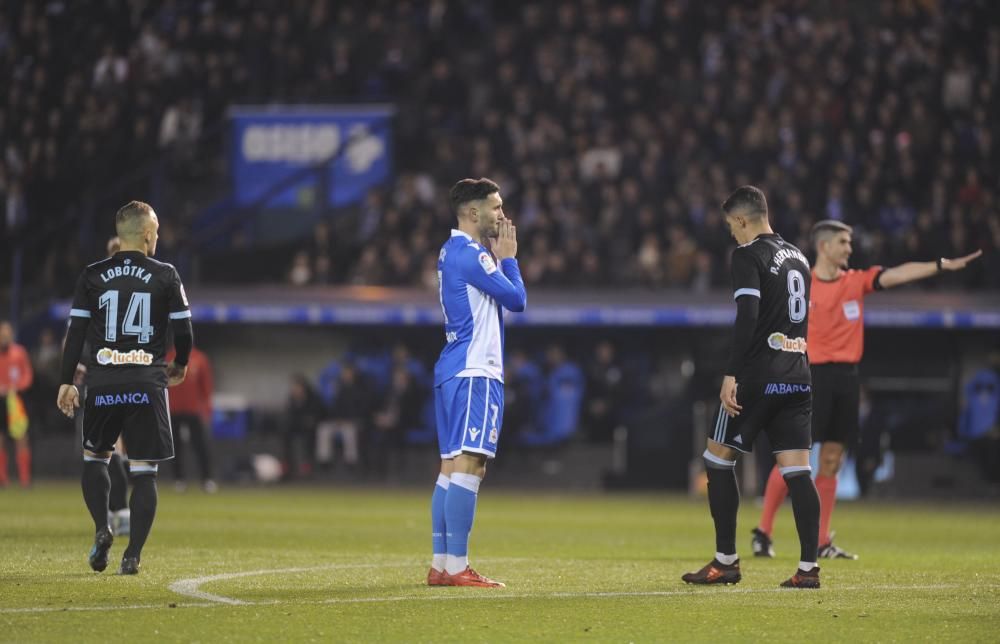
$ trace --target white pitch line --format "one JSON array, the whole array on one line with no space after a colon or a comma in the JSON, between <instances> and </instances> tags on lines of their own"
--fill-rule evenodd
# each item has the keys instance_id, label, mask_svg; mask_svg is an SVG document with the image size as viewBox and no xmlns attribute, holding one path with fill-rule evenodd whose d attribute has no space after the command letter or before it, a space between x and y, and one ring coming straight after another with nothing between
<instances>
[{"instance_id":1,"label":"white pitch line","mask_svg":"<svg viewBox=\"0 0 1000 644\"><path fill-rule=\"evenodd\" d=\"M254 606L279 605L389 603L411 601L496 600L513 599L628 598L689 596L709 593L705 590L623 591L559 592L541 593L514 593L498 590L472 594L424 595L409 595L382 597L331 598L320 600L242 600L199 590L202 584L264 575L307 573L316 571L407 567L416 565L413 560L403 560L396 562L331 564L320 566L254 570L219 574L178 580L167 586L172 592L201 601L169 604L170 608L207 608L225 606ZM121 610L144 610L165 608L164 604L140 604L119 606L97 606L0 608L0 614L67 612L101 612ZM832 591L884 590L888 591L917 590L942 590L962 588L967 586L954 584L932 584L926 585L836 586ZM755 589L747 588L728 588L723 592L741 594L760 594L790 592L795 590L778 588ZM503 561L507 562L527 560L520 558L488 558L481 561ZM993 589L1000 588L997 584L980 587Z\"/></svg>"},{"instance_id":2,"label":"white pitch line","mask_svg":"<svg viewBox=\"0 0 1000 644\"><path fill-rule=\"evenodd\" d=\"M716 593L735 594L746 594L799 593L797 589L773 588L752 589L748 588L727 588L713 591L701 589L662 591L629 591L541 593L511 593L500 590L487 590L473 594L427 595L417 595L378 597L334 598L322 600L283 600L249 601L238 600L204 593L209 597L218 597L228 601L190 602L170 604L170 608L218 608L228 606L315 605L344 604L387 603L418 601L487 600L492 601L516 599L643 598L716 595ZM142 604L144 605L100 606L0 608L0 614L24 613L76 612L162 609L168 606L161 604ZM899 585L834 587L817 591L849 592L866 590L899 591L966 589L967 585L953 584L938 584L934 585ZM298 568L254 571L225 575L227 579L272 573L314 571L322 568ZM990 584L978 588L999 589L1000 585ZM356 567L380 567L377 565L360 565Z\"/></svg>"},{"instance_id":3,"label":"white pitch line","mask_svg":"<svg viewBox=\"0 0 1000 644\"><path fill-rule=\"evenodd\" d=\"M236 605L256 604L261 602L249 602L214 594L199 590L200 585L210 582L273 574L289 574L327 570L377 568L398 567L412 565L412 561L395 564L335 564L313 567L302 567L278 569L270 569L218 574L196 578L182 579L174 582L168 586L169 590L178 594L196 599L223 604Z\"/></svg>"},{"instance_id":4,"label":"white pitch line","mask_svg":"<svg viewBox=\"0 0 1000 644\"><path fill-rule=\"evenodd\" d=\"M267 569L220 574L176 581L169 586L170 591L195 599L229 605L258 605L262 603L288 603L282 600L270 602L247 601L210 593L200 590L202 584L211 582L274 574L289 574L330 570L393 568L413 565L412 561L394 563L344 564L332 564L321 566L278 569ZM519 598L608 598L631 597L664 597L690 595L697 590L652 591L638 592L624 591L561 593L525 593L491 592L475 595L451 595L419 596L415 595L380 597L332 598L324 600L317 600L309 603L336 604L394 602L418 600L488 599ZM962 587L948 584L931 585L838 587L834 589L851 591L869 589L888 590L941 590ZM781 588L763 589L734 588L728 592L750 594L757 593L786 592L790 589Z\"/></svg>"},{"instance_id":5,"label":"white pitch line","mask_svg":"<svg viewBox=\"0 0 1000 644\"><path fill-rule=\"evenodd\" d=\"M41 607L0 608L0 613L4 614L66 612L88 612L149 609L160 609L166 607L178 608L199 607L213 607L223 605L218 603L202 602L186 602L182 603L174 603L168 606L161 604L152 604L117 606L92 606L60 607L51 606Z\"/></svg>"}]
</instances>

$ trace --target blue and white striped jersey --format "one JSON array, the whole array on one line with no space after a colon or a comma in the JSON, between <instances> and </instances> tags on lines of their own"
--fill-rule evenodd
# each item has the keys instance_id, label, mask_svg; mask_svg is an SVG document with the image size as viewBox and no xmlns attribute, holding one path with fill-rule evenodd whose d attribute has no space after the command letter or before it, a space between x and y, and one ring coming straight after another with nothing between
<instances>
[{"instance_id":1,"label":"blue and white striped jersey","mask_svg":"<svg viewBox=\"0 0 1000 644\"><path fill-rule=\"evenodd\" d=\"M523 311L526 305L526 292L516 259L507 257L497 266L490 251L465 233L458 230L452 230L451 238L442 246L438 262L439 294L445 320L446 344L435 367L435 386L456 376L469 377L487 377L503 382L503 355L504 335L502 307L515 312Z\"/></svg>"}]
</instances>

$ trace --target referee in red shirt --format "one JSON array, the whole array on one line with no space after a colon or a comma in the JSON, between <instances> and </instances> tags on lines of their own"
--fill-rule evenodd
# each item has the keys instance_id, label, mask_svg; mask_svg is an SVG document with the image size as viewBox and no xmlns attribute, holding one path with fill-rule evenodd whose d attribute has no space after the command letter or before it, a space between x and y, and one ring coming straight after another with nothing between
<instances>
[{"instance_id":1,"label":"referee in red shirt","mask_svg":"<svg viewBox=\"0 0 1000 644\"><path fill-rule=\"evenodd\" d=\"M168 399L175 451L174 465L175 487L178 491L186 491L186 467L187 459L184 448L185 443L182 428L186 428L190 444L198 461L203 489L206 493L214 493L219 489L212 476L212 455L209 441L211 428L212 398L214 391L214 381L211 363L207 355L196 347L192 347L189 358L187 376L184 382L172 388ZM167 353L167 359L173 361L174 348Z\"/></svg>"},{"instance_id":2,"label":"referee in red shirt","mask_svg":"<svg viewBox=\"0 0 1000 644\"><path fill-rule=\"evenodd\" d=\"M838 221L824 219L813 226L812 237L817 256L812 272L807 350L811 369L813 394L812 436L814 443L821 443L819 471L815 481L821 503L818 557L856 559L856 556L833 545L830 522L836 499L837 477L847 448L855 444L859 435L859 382L858 367L863 351L863 298L872 292L931 277L941 271L958 271L981 255L980 251L955 259L940 259L928 262L910 262L888 269L877 266L862 271L847 268L852 249L852 227ZM772 536L774 517L787 494L787 488L776 466L771 472L766 485L762 515L759 526L753 530L752 547L755 556L773 557Z\"/></svg>"}]
</instances>

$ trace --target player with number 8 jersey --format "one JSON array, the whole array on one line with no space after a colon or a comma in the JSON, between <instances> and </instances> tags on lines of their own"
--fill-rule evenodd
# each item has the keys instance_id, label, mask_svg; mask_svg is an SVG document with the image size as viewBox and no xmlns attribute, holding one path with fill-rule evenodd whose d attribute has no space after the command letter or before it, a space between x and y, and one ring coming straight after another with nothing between
<instances>
[{"instance_id":1,"label":"player with number 8 jersey","mask_svg":"<svg viewBox=\"0 0 1000 644\"><path fill-rule=\"evenodd\" d=\"M739 245L732 254L732 278L737 309L733 348L720 391L721 405L714 424L710 429L703 457L707 475L709 503L716 530L716 557L700 570L683 575L684 582L698 584L738 583L742 577L734 539L740 497L734 470L739 452L750 452L755 438L762 431L768 435L782 476L786 479L792 500L801 549L799 568L782 586L800 588L818 588L820 583L816 562L819 521L819 499L809 474L810 425L812 408L811 381L806 348L811 280L808 262L800 250L774 233L770 226L766 199L762 191L753 186L742 186L721 205L730 232Z\"/></svg>"},{"instance_id":2,"label":"player with number 8 jersey","mask_svg":"<svg viewBox=\"0 0 1000 644\"><path fill-rule=\"evenodd\" d=\"M732 256L732 278L734 286L734 300L748 294L759 299L759 317L746 353L737 360L731 362L728 374L736 377L737 382L810 383L810 372L806 354L807 318L811 280L808 261L799 250L775 233L757 235L755 239L736 248Z\"/></svg>"}]
</instances>

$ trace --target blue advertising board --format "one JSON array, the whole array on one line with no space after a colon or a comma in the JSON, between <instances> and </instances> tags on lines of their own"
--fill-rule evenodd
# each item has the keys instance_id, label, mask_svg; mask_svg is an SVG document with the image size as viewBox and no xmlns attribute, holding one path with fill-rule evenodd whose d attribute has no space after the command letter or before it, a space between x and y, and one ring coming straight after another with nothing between
<instances>
[{"instance_id":1,"label":"blue advertising board","mask_svg":"<svg viewBox=\"0 0 1000 644\"><path fill-rule=\"evenodd\" d=\"M359 201L372 188L385 182L391 176L391 106L245 106L232 108L229 112L231 124L230 165L235 201L241 205L251 205L263 200L270 207L311 206L320 198L330 206L342 206Z\"/></svg>"},{"instance_id":2,"label":"blue advertising board","mask_svg":"<svg viewBox=\"0 0 1000 644\"><path fill-rule=\"evenodd\" d=\"M293 324L323 326L437 326L443 322L440 306L436 301L411 304L397 304L392 302L343 301L339 302L295 303L238 302L192 303L193 320L198 323L233 324ZM506 324L516 327L666 327L685 328L729 327L735 318L735 307L731 304L618 306L591 306L548 304L536 301L523 313L505 315ZM865 312L865 325L875 328L953 329L976 330L1000 329L1000 310L894 310L869 306ZM71 305L67 300L51 304L50 313L53 320L66 320Z\"/></svg>"}]
</instances>

